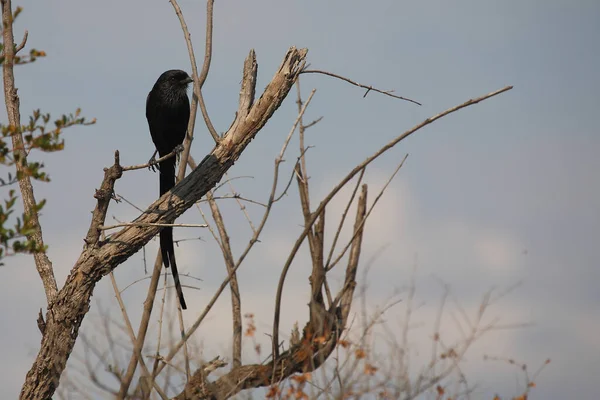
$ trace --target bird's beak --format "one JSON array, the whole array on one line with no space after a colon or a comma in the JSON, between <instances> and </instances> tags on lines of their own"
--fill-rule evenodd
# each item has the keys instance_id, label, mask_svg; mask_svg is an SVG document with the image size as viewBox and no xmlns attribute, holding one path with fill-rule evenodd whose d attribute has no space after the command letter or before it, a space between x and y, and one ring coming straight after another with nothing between
<instances>
[{"instance_id":1,"label":"bird's beak","mask_svg":"<svg viewBox=\"0 0 600 400\"><path fill-rule=\"evenodd\" d=\"M186 84L192 83L193 82L193 78L190 77L186 78L183 82Z\"/></svg>"}]
</instances>

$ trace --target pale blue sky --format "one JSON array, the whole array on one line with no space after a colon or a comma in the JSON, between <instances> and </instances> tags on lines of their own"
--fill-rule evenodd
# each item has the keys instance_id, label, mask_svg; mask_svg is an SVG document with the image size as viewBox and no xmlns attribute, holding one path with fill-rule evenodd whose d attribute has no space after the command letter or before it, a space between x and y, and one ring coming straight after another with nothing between
<instances>
[{"instance_id":1,"label":"pale blue sky","mask_svg":"<svg viewBox=\"0 0 600 400\"><path fill-rule=\"evenodd\" d=\"M306 118L325 117L321 123L310 130L307 141L316 147L308 153L315 202L350 168L399 133L432 114L509 84L516 86L512 91L453 115L417 133L375 165L369 174L373 196L405 152L411 155L368 227L364 261L389 244L368 275L374 305L406 283L416 257L419 266L420 300L434 306L439 296L433 277L442 278L466 307L476 307L481 294L492 286L505 287L522 280L522 286L505 299L497 313L506 322L533 322L530 328L494 334L481 352L521 359L533 368L548 358L554 360L539 380L533 399L595 398L600 357L600 312L598 239L600 227L599 135L596 114L600 105L600 51L600 4L597 0L415 1L220 1L215 6L215 47L212 68L204 90L208 109L218 131L225 131L234 117L243 60L251 47L257 50L260 90L265 86L289 46L307 47L310 64L418 100L422 107L372 94L363 99L363 91L323 76L302 76L303 93L318 88ZM48 199L41 221L60 286L80 253L94 203L93 192L117 148L125 165L146 162L153 149L144 115L145 96L160 73L169 68L191 69L179 24L168 1L64 1L56 2L25 1L16 28L18 38L28 28L29 46L47 51L48 57L15 70L24 120L35 107L56 115L81 107L85 115L99 119L95 126L68 130L64 152L42 156L53 182L36 185L36 196ZM16 257L0 270L0 319L3 323L0 397L15 399L41 339L34 321L45 300L31 257ZM256 313L261 332L268 332L276 279L282 262L302 224L294 191L274 214L262 241L241 272L244 312ZM296 103L288 99L231 170L231 176L252 175L254 179L236 181L236 189L246 196L264 199L272 178L272 163L295 117ZM179 238L202 235L206 242L184 242L177 249L182 270L202 278L201 291L186 291L192 320L224 276L222 260L206 231L175 231ZM516 371L483 363L473 355L474 380L482 385L481 397L493 393L513 394ZM116 191L142 207L152 203L158 190L157 176L145 170L127 173L116 185ZM201 63L204 26L204 1L180 1ZM214 338L204 331L205 357L227 356L228 297L218 305L226 317L210 320L224 330ZM116 274L122 287L143 276L141 252L119 268ZM114 313L118 310L107 281L98 285L91 312L97 312L97 299ZM211 142L199 117L192 154L199 161ZM305 294L307 271L297 263L287 286L292 293ZM234 204L223 205L232 231L250 233ZM142 282L126 293L132 308L140 308L146 287ZM124 205L112 206L108 218L133 219L137 212ZM304 298L295 306L291 294L287 306L305 314ZM190 210L180 222L199 222L198 212ZM239 253L248 237L233 237L235 250ZM83 331L95 330L91 317L83 323ZM283 321L289 326L303 315L296 314ZM399 308L389 319L401 318ZM155 255L156 242L146 252Z\"/></svg>"}]
</instances>

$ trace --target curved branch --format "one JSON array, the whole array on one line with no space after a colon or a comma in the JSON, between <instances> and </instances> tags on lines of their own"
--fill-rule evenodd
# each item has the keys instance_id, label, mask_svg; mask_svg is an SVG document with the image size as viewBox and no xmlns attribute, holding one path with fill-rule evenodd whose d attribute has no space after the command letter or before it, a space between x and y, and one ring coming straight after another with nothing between
<instances>
[{"instance_id":1,"label":"curved branch","mask_svg":"<svg viewBox=\"0 0 600 400\"><path fill-rule=\"evenodd\" d=\"M16 54L23 49L27 42L28 36L28 32L29 31L25 30L23 38L20 44L16 47L15 51L15 55Z\"/></svg>"}]
</instances>

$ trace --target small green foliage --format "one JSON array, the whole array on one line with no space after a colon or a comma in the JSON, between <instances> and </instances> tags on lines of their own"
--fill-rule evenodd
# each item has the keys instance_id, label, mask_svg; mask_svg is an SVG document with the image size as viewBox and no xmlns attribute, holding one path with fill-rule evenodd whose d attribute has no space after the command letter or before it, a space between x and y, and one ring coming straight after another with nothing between
<instances>
[{"instance_id":1,"label":"small green foliage","mask_svg":"<svg viewBox=\"0 0 600 400\"><path fill-rule=\"evenodd\" d=\"M28 54L22 56L16 54L13 61L14 65L20 65L35 62L38 58L42 57L46 57L45 51L32 48ZM11 23L13 23L23 10L23 8L19 6L14 10ZM0 43L0 65L3 64L6 58L4 54L4 47L3 43ZM15 45L15 51L17 46Z\"/></svg>"},{"instance_id":2,"label":"small green foliage","mask_svg":"<svg viewBox=\"0 0 600 400\"><path fill-rule=\"evenodd\" d=\"M30 253L44 251L46 248L41 248L32 240L28 238L34 231L34 227L29 217L25 215L16 218L16 222L9 222L10 217L15 211L16 200L18 199L15 189L11 189L8 193L8 197L4 200L4 204L0 204L0 260L7 256L19 253ZM45 204L45 200L36 204L35 209L38 211L42 209ZM0 265L4 265L1 261Z\"/></svg>"},{"instance_id":3,"label":"small green foliage","mask_svg":"<svg viewBox=\"0 0 600 400\"><path fill-rule=\"evenodd\" d=\"M34 62L40 57L45 57L46 55L45 51L35 50L37 49L31 49L27 55L21 56L18 55L14 57L14 64L17 65L21 65L30 63ZM3 58L2 61L4 61Z\"/></svg>"},{"instance_id":4,"label":"small green foliage","mask_svg":"<svg viewBox=\"0 0 600 400\"><path fill-rule=\"evenodd\" d=\"M13 22L19 15L22 11L24 9L20 6L17 6L13 13Z\"/></svg>"},{"instance_id":5,"label":"small green foliage","mask_svg":"<svg viewBox=\"0 0 600 400\"><path fill-rule=\"evenodd\" d=\"M38 109L33 111L27 124L22 125L18 128L12 125L0 125L0 165L9 168L13 168L18 164L22 164L22 168L15 173L9 170L4 177L0 175L0 187L7 187L26 177L43 182L49 182L51 177L43 170L44 164L38 161L27 161L23 164L22 155L12 147L12 136L19 134L23 136L23 149L28 156L34 150L39 150L45 152L61 151L64 147L64 140L62 134L64 130L77 125L90 125L96 123L95 119L89 121L81 116L81 111L78 107L74 113L63 115L50 126L51 116L47 113L43 113ZM46 250L37 246L31 238L34 228L28 215L23 214L15 219L10 217L15 213L15 205L18 198L12 188L8 193L8 197L4 201L4 206L0 205L0 260L7 256L19 253L32 253ZM47 201L43 199L36 204L34 208L37 213L41 211Z\"/></svg>"},{"instance_id":6,"label":"small green foliage","mask_svg":"<svg viewBox=\"0 0 600 400\"><path fill-rule=\"evenodd\" d=\"M49 129L49 125L51 118L50 114L46 113L42 113L39 109L33 111L33 114L29 118L29 122L18 128L12 125L4 125L0 124L0 164L9 167L21 162L19 152L14 152L11 143L8 139L16 134L21 134L23 138L23 149L27 155L34 149L46 152L52 152L59 151L64 149L64 140L62 136L63 131L68 128L79 125L87 126L96 123L95 119L88 121L85 117L81 117L81 111L78 107L75 112L67 115L63 115L58 119L54 121L54 128ZM50 180L47 174L42 171L44 164L36 161L31 162L29 161L23 166L23 170L14 175L9 172L6 178L0 176L0 187L10 185L15 183L26 175L35 180L46 182Z\"/></svg>"}]
</instances>

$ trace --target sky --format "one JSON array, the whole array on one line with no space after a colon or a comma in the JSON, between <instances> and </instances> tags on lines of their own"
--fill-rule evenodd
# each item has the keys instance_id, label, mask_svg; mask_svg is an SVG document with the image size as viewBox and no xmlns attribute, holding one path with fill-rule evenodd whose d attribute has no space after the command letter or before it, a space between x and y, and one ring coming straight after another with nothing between
<instances>
[{"instance_id":1,"label":"sky","mask_svg":"<svg viewBox=\"0 0 600 400\"><path fill-rule=\"evenodd\" d=\"M306 47L311 68L326 70L422 102L422 107L365 91L325 76L301 76L302 92L318 89L304 117L308 121L324 116L306 135L312 204L316 204L350 169L400 133L428 117L470 99L513 84L513 90L444 118L411 136L375 163L366 174L372 200L405 154L410 155L369 219L362 256L368 308L374 310L393 297L403 301L385 314L390 329L400 331L407 304L406 287L414 276L418 308L415 313L414 351L427 344L444 283L455 301L472 316L486 292L518 286L492 306L489 315L505 324L528 324L517 328L491 332L481 339L464 366L479 389L474 398L516 394L517 369L502 363L482 362L482 354L518 359L534 370L548 358L552 360L536 382L533 399L595 398L600 357L600 273L597 247L600 227L599 132L595 114L600 103L600 53L595 51L600 33L600 3L594 0L418 1L219 1L215 4L214 53L204 95L213 124L220 133L226 131L235 115L243 62L250 49L255 49L259 66L257 92L267 84L289 46ZM145 163L153 150L144 115L145 96L158 76L167 69L191 69L179 22L167 0L26 2L14 29L17 39L28 29L28 47L46 51L47 57L15 70L23 122L34 108L58 116L81 107L84 116L97 119L95 126L73 128L65 132L66 149L59 153L30 155L44 161L51 183L35 183L36 197L48 199L40 220L60 287L80 254L94 204L93 194L118 148L123 165ZM35 322L45 296L31 256L8 258L0 271L0 320L4 325L1 342L0 398L15 398L39 347L40 335ZM285 258L303 227L295 188L275 209L262 238L239 273L244 313L254 313L260 339L267 347L276 285ZM273 163L297 114L293 92L229 172L237 193L265 202L272 180ZM200 290L186 289L186 321L193 322L226 274L222 258L208 231L180 227L174 237L203 239L181 242L176 250L181 271L202 279L184 282ZM205 358L229 357L230 301L226 292L197 334ZM286 283L282 332L288 332L295 321L305 324L309 269L305 247ZM142 251L115 270L120 287L139 281L123 293L136 327L147 286ZM157 175L142 169L126 173L116 184L116 192L143 209L157 198ZM101 309L120 322L119 309L107 277L97 287L81 331L90 336L98 335ZM252 232L236 204L224 199L222 205L236 255L243 250ZM201 64L205 29L204 1L180 1ZM201 118L197 120L192 155L199 161L213 145ZM110 205L107 224L134 219L139 212L124 203ZM339 197L327 211L332 229L346 202ZM287 177L299 147L295 138L282 170ZM178 222L201 223L198 211L190 208ZM456 331L450 316L442 321L442 335ZM158 245L154 240L144 250L152 261ZM246 206L256 223L262 209ZM251 349L245 351L246 360L254 361Z\"/></svg>"}]
</instances>

